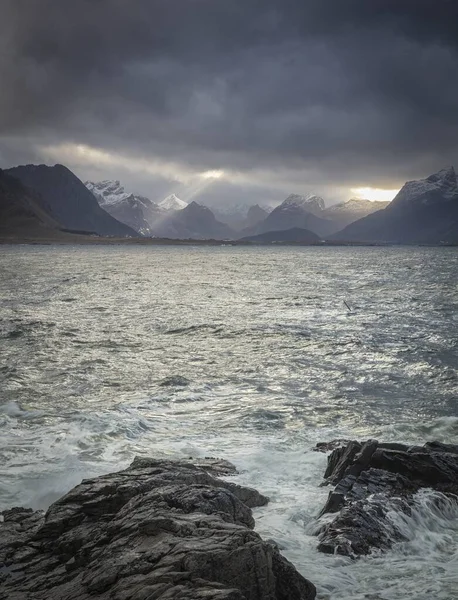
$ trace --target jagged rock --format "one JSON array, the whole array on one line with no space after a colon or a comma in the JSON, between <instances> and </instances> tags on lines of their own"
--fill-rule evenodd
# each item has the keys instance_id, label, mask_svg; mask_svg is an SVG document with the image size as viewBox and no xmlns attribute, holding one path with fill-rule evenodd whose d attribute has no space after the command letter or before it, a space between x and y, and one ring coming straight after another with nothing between
<instances>
[{"instance_id":1,"label":"jagged rock","mask_svg":"<svg viewBox=\"0 0 458 600\"><path fill-rule=\"evenodd\" d=\"M432 442L420 447L393 443L380 443L375 440L369 440L362 444L353 440L344 447L336 447L329 456L325 474L326 482L335 485L319 517L331 513L338 513L334 519L325 523L318 531L320 541L318 549L328 553L337 553L352 556L369 553L374 549L387 549L396 541L404 539L401 532L389 518L390 511L400 511L408 514L416 492L425 487L456 496L458 492L458 446Z\"/></svg>"},{"instance_id":2,"label":"jagged rock","mask_svg":"<svg viewBox=\"0 0 458 600\"><path fill-rule=\"evenodd\" d=\"M347 468L361 449L361 444L356 441L350 441L346 446L338 448L332 452L328 459L328 465L324 477L331 483L337 483L342 478L343 474Z\"/></svg>"},{"instance_id":3,"label":"jagged rock","mask_svg":"<svg viewBox=\"0 0 458 600\"><path fill-rule=\"evenodd\" d=\"M348 445L351 440L341 438L339 439L335 439L329 442L321 442L317 443L313 450L313 451L325 453Z\"/></svg>"},{"instance_id":4,"label":"jagged rock","mask_svg":"<svg viewBox=\"0 0 458 600\"><path fill-rule=\"evenodd\" d=\"M315 598L315 588L281 555L275 545L264 541L252 529L255 524L249 507L266 504L268 499L255 491L215 477L235 473L235 468L230 463L213 459L180 461L137 459L124 471L84 481L51 506L46 514L19 508L5 511L0 526L0 600L7 600L165 600L306 600Z\"/></svg>"},{"instance_id":5,"label":"jagged rock","mask_svg":"<svg viewBox=\"0 0 458 600\"><path fill-rule=\"evenodd\" d=\"M318 548L321 552L332 554L336 553L350 556L368 554L375 548L383 550L389 549L394 542L403 540L404 536L398 528L387 517L388 511L394 508L409 513L409 504L399 498L395 506L391 503L381 502L379 498L365 500L358 500L350 505L345 506L329 528L320 537Z\"/></svg>"}]
</instances>

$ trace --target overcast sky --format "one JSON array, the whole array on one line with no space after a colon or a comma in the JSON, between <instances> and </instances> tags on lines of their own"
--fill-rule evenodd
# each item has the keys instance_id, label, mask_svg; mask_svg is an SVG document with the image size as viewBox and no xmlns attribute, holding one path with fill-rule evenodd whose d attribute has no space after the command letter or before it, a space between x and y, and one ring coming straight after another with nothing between
<instances>
[{"instance_id":1,"label":"overcast sky","mask_svg":"<svg viewBox=\"0 0 458 600\"><path fill-rule=\"evenodd\" d=\"M130 191L142 193L157 201L170 192L212 204L279 202L290 193L320 192L329 202L350 198L357 187L396 189L406 180L423 177L458 160L458 0L209 0L0 0L0 168L28 162L64 163L83 179L120 179Z\"/></svg>"}]
</instances>

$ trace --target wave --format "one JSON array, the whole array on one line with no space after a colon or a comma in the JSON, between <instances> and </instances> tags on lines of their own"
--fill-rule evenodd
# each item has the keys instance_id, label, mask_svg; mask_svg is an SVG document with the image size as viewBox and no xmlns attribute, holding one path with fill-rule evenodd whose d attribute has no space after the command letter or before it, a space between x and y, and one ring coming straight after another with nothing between
<instances>
[{"instance_id":1,"label":"wave","mask_svg":"<svg viewBox=\"0 0 458 600\"><path fill-rule=\"evenodd\" d=\"M25 409L18 403L14 401L10 401L0 406L0 413L6 416L11 418L22 419L33 419L42 416L44 413L44 411L30 410Z\"/></svg>"},{"instance_id":2,"label":"wave","mask_svg":"<svg viewBox=\"0 0 458 600\"><path fill-rule=\"evenodd\" d=\"M204 330L210 330L216 333L223 331L223 325L219 324L200 324L196 325L192 325L187 327L172 329L163 332L168 335L187 334L198 332Z\"/></svg>"},{"instance_id":3,"label":"wave","mask_svg":"<svg viewBox=\"0 0 458 600\"><path fill-rule=\"evenodd\" d=\"M429 441L437 441L452 444L458 444L458 417L452 416L443 416L425 421L414 422L410 421L401 422L389 425L381 429L375 436L381 439L400 441L408 443L413 443Z\"/></svg>"}]
</instances>

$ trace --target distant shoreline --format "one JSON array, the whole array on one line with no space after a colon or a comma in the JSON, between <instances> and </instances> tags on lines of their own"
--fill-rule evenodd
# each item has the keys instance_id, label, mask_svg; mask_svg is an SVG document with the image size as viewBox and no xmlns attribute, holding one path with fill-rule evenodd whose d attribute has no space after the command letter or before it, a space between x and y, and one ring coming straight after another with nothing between
<instances>
[{"instance_id":1,"label":"distant shoreline","mask_svg":"<svg viewBox=\"0 0 458 600\"><path fill-rule=\"evenodd\" d=\"M425 247L458 247L458 243L441 244L421 243L369 242L325 241L315 242L295 242L291 241L273 242L257 242L236 240L194 239L148 238L128 238L108 237L79 234L67 232L56 232L56 237L30 235L6 236L0 236L0 245L100 245L104 246L108 245L169 246L221 246L266 247L355 247L389 247L402 246Z\"/></svg>"}]
</instances>

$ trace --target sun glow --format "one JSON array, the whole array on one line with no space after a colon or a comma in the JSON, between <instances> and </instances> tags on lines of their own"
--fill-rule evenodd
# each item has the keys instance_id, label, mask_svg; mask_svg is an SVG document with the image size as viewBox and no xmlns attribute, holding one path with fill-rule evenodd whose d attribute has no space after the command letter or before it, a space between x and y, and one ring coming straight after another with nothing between
<instances>
[{"instance_id":1,"label":"sun glow","mask_svg":"<svg viewBox=\"0 0 458 600\"><path fill-rule=\"evenodd\" d=\"M352 188L351 191L354 196L358 198L365 199L372 201L391 201L395 197L399 190L395 189L386 189L366 187L362 187L360 188Z\"/></svg>"},{"instance_id":2,"label":"sun glow","mask_svg":"<svg viewBox=\"0 0 458 600\"><path fill-rule=\"evenodd\" d=\"M204 179L219 179L224 176L224 171L220 170L211 170L200 173L200 177Z\"/></svg>"}]
</instances>

